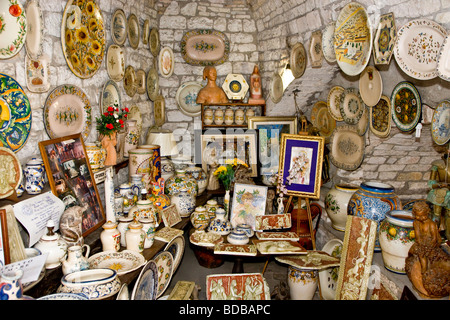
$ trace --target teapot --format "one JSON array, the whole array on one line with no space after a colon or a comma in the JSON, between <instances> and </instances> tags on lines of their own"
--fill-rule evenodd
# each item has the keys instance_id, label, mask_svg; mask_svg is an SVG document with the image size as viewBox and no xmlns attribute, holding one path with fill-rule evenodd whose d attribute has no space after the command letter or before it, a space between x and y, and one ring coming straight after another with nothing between
<instances>
[{"instance_id":1,"label":"teapot","mask_svg":"<svg viewBox=\"0 0 450 320\"><path fill-rule=\"evenodd\" d=\"M64 275L74 272L88 269L89 267L88 257L90 252L90 246L86 244L81 246L79 245L75 245L68 248L67 258L65 257L61 259L62 265L62 270ZM85 253L83 256L83 249L85 249Z\"/></svg>"},{"instance_id":2,"label":"teapot","mask_svg":"<svg viewBox=\"0 0 450 320\"><path fill-rule=\"evenodd\" d=\"M47 223L47 233L43 235L39 241L33 246L42 252L42 254L48 253L45 264L46 269L53 269L61 265L61 259L63 259L67 252L67 245L65 241L61 239L59 235L52 231L55 226L54 221L50 219Z\"/></svg>"}]
</instances>

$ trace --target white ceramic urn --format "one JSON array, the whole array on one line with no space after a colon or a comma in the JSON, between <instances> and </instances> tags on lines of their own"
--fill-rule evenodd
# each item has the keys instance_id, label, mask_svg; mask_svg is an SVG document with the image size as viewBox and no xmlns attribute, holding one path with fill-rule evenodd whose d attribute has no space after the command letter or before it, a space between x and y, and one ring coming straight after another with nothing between
<instances>
[{"instance_id":1,"label":"white ceramic urn","mask_svg":"<svg viewBox=\"0 0 450 320\"><path fill-rule=\"evenodd\" d=\"M346 224L348 211L348 204L350 199L354 193L358 190L358 186L351 185L345 184L335 184L330 190L327 194L325 198L325 209L329 218L330 218L333 228L339 231L345 231Z\"/></svg>"},{"instance_id":2,"label":"white ceramic urn","mask_svg":"<svg viewBox=\"0 0 450 320\"><path fill-rule=\"evenodd\" d=\"M290 294L291 300L312 300L314 296L316 290L318 286L318 274L317 270L311 270L301 269L290 266L288 268L288 285L290 289Z\"/></svg>"}]
</instances>

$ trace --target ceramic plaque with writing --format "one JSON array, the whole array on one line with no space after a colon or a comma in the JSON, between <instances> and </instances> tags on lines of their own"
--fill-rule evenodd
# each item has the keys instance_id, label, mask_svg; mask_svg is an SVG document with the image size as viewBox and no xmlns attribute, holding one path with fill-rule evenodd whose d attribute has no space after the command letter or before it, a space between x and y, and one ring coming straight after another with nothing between
<instances>
[{"instance_id":1,"label":"ceramic plaque with writing","mask_svg":"<svg viewBox=\"0 0 450 320\"><path fill-rule=\"evenodd\" d=\"M116 9L113 14L111 20L111 37L115 44L119 45L123 45L125 42L127 38L127 19L125 13L122 9Z\"/></svg>"},{"instance_id":2,"label":"ceramic plaque with writing","mask_svg":"<svg viewBox=\"0 0 450 320\"><path fill-rule=\"evenodd\" d=\"M182 112L186 115L193 117L199 116L201 113L201 105L196 103L198 93L203 87L201 83L193 81L191 81L182 84L178 89L176 95L176 100L179 108L181 112Z\"/></svg>"},{"instance_id":3,"label":"ceramic plaque with writing","mask_svg":"<svg viewBox=\"0 0 450 320\"><path fill-rule=\"evenodd\" d=\"M322 32L319 30L313 32L310 40L310 44L309 51L311 59L311 67L316 68L320 68L322 65L323 54L322 49Z\"/></svg>"},{"instance_id":4,"label":"ceramic plaque with writing","mask_svg":"<svg viewBox=\"0 0 450 320\"><path fill-rule=\"evenodd\" d=\"M420 120L422 112L422 104L420 95L416 87L411 83L407 81L402 81L396 85L391 95L391 111L393 120L399 130L406 132L413 130Z\"/></svg>"},{"instance_id":5,"label":"ceramic plaque with writing","mask_svg":"<svg viewBox=\"0 0 450 320\"><path fill-rule=\"evenodd\" d=\"M389 135L391 127L391 118L392 120L391 111L391 106L390 99L383 94L378 103L374 106L370 107L369 118L369 124L371 132L377 136L381 138L385 138Z\"/></svg>"},{"instance_id":6,"label":"ceramic plaque with writing","mask_svg":"<svg viewBox=\"0 0 450 320\"><path fill-rule=\"evenodd\" d=\"M42 12L40 8L39 1L35 0L31 0L27 2L25 10L27 21L27 34L25 44L26 51L29 58L37 60L41 56L43 48L42 46L43 40L43 29L44 31Z\"/></svg>"},{"instance_id":7,"label":"ceramic plaque with writing","mask_svg":"<svg viewBox=\"0 0 450 320\"><path fill-rule=\"evenodd\" d=\"M135 14L134 15L133 13L129 15L127 23L128 27L127 32L128 38L130 45L133 49L137 49L139 44L140 38L140 32L139 23L137 18Z\"/></svg>"},{"instance_id":8,"label":"ceramic plaque with writing","mask_svg":"<svg viewBox=\"0 0 450 320\"><path fill-rule=\"evenodd\" d=\"M389 64L392 56L397 35L397 29L396 27L394 13L391 12L380 16L380 20L374 37L373 50L374 63L378 65L385 65Z\"/></svg>"},{"instance_id":9,"label":"ceramic plaque with writing","mask_svg":"<svg viewBox=\"0 0 450 320\"><path fill-rule=\"evenodd\" d=\"M2 12L0 19L0 59L8 59L14 57L22 48L25 43L27 35L27 19L26 14L20 2L16 0L5 0L0 2L0 12Z\"/></svg>"},{"instance_id":10,"label":"ceramic plaque with writing","mask_svg":"<svg viewBox=\"0 0 450 320\"><path fill-rule=\"evenodd\" d=\"M324 58L329 62L332 63L336 61L336 57L334 49L334 37L335 25L335 21L329 23L325 28L322 35L322 50Z\"/></svg>"},{"instance_id":11,"label":"ceramic plaque with writing","mask_svg":"<svg viewBox=\"0 0 450 320\"><path fill-rule=\"evenodd\" d=\"M330 89L330 90L327 97L327 106L330 113L333 118L337 121L343 121L343 118L340 111L340 106L341 96L344 92L344 88L340 86L335 86Z\"/></svg>"},{"instance_id":12,"label":"ceramic plaque with writing","mask_svg":"<svg viewBox=\"0 0 450 320\"><path fill-rule=\"evenodd\" d=\"M291 50L290 59L290 65L292 73L295 78L298 78L302 76L306 68L307 60L307 56L305 48L303 44L299 42L295 44Z\"/></svg>"},{"instance_id":13,"label":"ceramic plaque with writing","mask_svg":"<svg viewBox=\"0 0 450 320\"><path fill-rule=\"evenodd\" d=\"M434 142L439 145L443 145L447 143L450 139L450 100L443 100L437 107L434 111L432 120L431 125L431 131Z\"/></svg>"},{"instance_id":14,"label":"ceramic plaque with writing","mask_svg":"<svg viewBox=\"0 0 450 320\"><path fill-rule=\"evenodd\" d=\"M450 35L447 35L445 38L441 48L438 56L437 69L438 76L442 79L447 80L445 81L450 81Z\"/></svg>"},{"instance_id":15,"label":"ceramic plaque with writing","mask_svg":"<svg viewBox=\"0 0 450 320\"><path fill-rule=\"evenodd\" d=\"M192 65L213 66L222 64L227 61L230 50L230 43L226 35L220 31L208 29L196 29L185 33L181 41L181 53L183 58L187 63Z\"/></svg>"},{"instance_id":16,"label":"ceramic plaque with writing","mask_svg":"<svg viewBox=\"0 0 450 320\"><path fill-rule=\"evenodd\" d=\"M357 129L354 126L346 125L336 127L330 139L330 161L338 168L350 171L357 169L362 162L364 156L365 146L365 138L358 133Z\"/></svg>"},{"instance_id":17,"label":"ceramic plaque with writing","mask_svg":"<svg viewBox=\"0 0 450 320\"><path fill-rule=\"evenodd\" d=\"M40 93L49 91L50 85L50 61L48 55L42 54L39 58L35 59L30 59L28 55L25 56L25 66L27 85L28 89L32 92Z\"/></svg>"},{"instance_id":18,"label":"ceramic plaque with writing","mask_svg":"<svg viewBox=\"0 0 450 320\"><path fill-rule=\"evenodd\" d=\"M122 81L125 73L125 59L124 52L123 48L115 44L109 46L107 53L107 71L110 78L115 81L118 82Z\"/></svg>"}]
</instances>

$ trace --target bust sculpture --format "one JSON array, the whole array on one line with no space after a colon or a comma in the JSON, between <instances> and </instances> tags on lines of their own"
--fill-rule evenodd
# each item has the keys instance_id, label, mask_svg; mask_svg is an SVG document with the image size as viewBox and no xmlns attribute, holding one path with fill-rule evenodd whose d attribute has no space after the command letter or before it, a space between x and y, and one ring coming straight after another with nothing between
<instances>
[{"instance_id":1,"label":"bust sculpture","mask_svg":"<svg viewBox=\"0 0 450 320\"><path fill-rule=\"evenodd\" d=\"M207 104L224 103L228 103L228 99L223 89L217 86L216 83L217 76L217 72L215 68L211 66L204 67L203 76L203 80L207 79L207 83L198 93L196 101L199 104Z\"/></svg>"}]
</instances>

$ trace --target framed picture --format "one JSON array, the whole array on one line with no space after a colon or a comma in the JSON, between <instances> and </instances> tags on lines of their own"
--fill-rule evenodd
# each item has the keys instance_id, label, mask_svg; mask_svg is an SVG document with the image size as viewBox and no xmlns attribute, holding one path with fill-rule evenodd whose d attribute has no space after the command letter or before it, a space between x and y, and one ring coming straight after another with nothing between
<instances>
[{"instance_id":1,"label":"framed picture","mask_svg":"<svg viewBox=\"0 0 450 320\"><path fill-rule=\"evenodd\" d=\"M1 267L10 263L11 261L10 257L9 242L7 223L7 216L6 209L1 208L0 211L0 267Z\"/></svg>"},{"instance_id":2,"label":"framed picture","mask_svg":"<svg viewBox=\"0 0 450 320\"><path fill-rule=\"evenodd\" d=\"M198 135L199 131L197 131L196 144L196 159L196 163L201 163L203 169L208 173L208 165L213 163L224 164L228 160L232 160L236 158L246 163L251 171L251 177L258 177L257 130L229 129L224 130L216 129L202 130L199 138Z\"/></svg>"},{"instance_id":3,"label":"framed picture","mask_svg":"<svg viewBox=\"0 0 450 320\"><path fill-rule=\"evenodd\" d=\"M268 187L264 186L245 184L236 183L234 188L232 204L230 216L230 221L232 226L235 227L240 224L247 224L251 226L254 231L255 227L256 216L263 215L265 214L266 202Z\"/></svg>"},{"instance_id":4,"label":"framed picture","mask_svg":"<svg viewBox=\"0 0 450 320\"><path fill-rule=\"evenodd\" d=\"M258 155L260 166L260 175L265 175L277 173L279 168L279 160L281 136L282 133L291 134L297 134L297 117L287 117L281 116L277 117L263 116L252 116L248 118L248 129L256 129L258 132Z\"/></svg>"},{"instance_id":5,"label":"framed picture","mask_svg":"<svg viewBox=\"0 0 450 320\"><path fill-rule=\"evenodd\" d=\"M73 206L79 206L83 208L82 223L83 236L87 235L102 225L106 220L104 211L90 165L82 138L80 134L76 134L45 141L39 142L39 147L45 167L51 189L54 194L63 201L66 209Z\"/></svg>"},{"instance_id":6,"label":"framed picture","mask_svg":"<svg viewBox=\"0 0 450 320\"><path fill-rule=\"evenodd\" d=\"M281 139L281 146L279 174L282 178L283 183L286 187L288 195L301 197L318 199L320 196L320 192L322 168L324 149L324 138L319 136L296 135L288 134L282 134Z\"/></svg>"}]
</instances>

